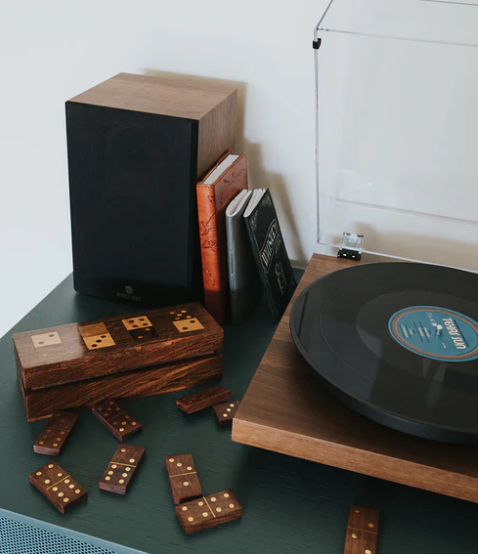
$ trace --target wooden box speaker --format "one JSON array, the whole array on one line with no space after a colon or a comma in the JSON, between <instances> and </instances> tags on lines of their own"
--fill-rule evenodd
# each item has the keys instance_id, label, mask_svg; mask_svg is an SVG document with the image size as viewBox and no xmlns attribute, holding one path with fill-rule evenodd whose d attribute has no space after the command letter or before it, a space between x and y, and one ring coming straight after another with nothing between
<instances>
[{"instance_id":1,"label":"wooden box speaker","mask_svg":"<svg viewBox=\"0 0 478 554\"><path fill-rule=\"evenodd\" d=\"M149 306L173 305L202 299L202 278L195 184L204 175L223 153L233 148L236 116L236 88L195 78L149 77L122 73L66 102L66 115L74 275L74 287L79 292L116 300L121 299Z\"/></svg>"}]
</instances>

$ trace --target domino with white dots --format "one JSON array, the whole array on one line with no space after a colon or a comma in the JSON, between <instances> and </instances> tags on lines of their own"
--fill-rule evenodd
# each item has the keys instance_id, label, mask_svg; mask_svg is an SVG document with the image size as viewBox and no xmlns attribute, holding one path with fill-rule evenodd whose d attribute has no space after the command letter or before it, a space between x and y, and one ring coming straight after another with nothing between
<instances>
[{"instance_id":1,"label":"domino with white dots","mask_svg":"<svg viewBox=\"0 0 478 554\"><path fill-rule=\"evenodd\" d=\"M188 453L168 456L165 457L165 466L171 489L173 500L176 505L189 500L202 496L202 490L192 455Z\"/></svg>"},{"instance_id":2,"label":"domino with white dots","mask_svg":"<svg viewBox=\"0 0 478 554\"><path fill-rule=\"evenodd\" d=\"M33 449L35 453L51 456L59 456L78 418L78 414L62 411L55 411L42 432L34 444Z\"/></svg>"},{"instance_id":3,"label":"domino with white dots","mask_svg":"<svg viewBox=\"0 0 478 554\"><path fill-rule=\"evenodd\" d=\"M87 500L87 491L60 466L55 462L50 462L30 474L29 479L31 484L37 488L51 503L57 509L64 514Z\"/></svg>"},{"instance_id":4,"label":"domino with white dots","mask_svg":"<svg viewBox=\"0 0 478 554\"><path fill-rule=\"evenodd\" d=\"M144 456L145 452L145 448L128 445L120 445L117 449L106 469L99 483L99 488L102 490L122 495L126 494L128 488L136 471Z\"/></svg>"},{"instance_id":5,"label":"domino with white dots","mask_svg":"<svg viewBox=\"0 0 478 554\"><path fill-rule=\"evenodd\" d=\"M186 534L191 534L206 529L240 518L242 515L242 508L233 493L229 489L215 494L201 497L197 499L180 505L176 507L176 514L180 524Z\"/></svg>"},{"instance_id":6,"label":"domino with white dots","mask_svg":"<svg viewBox=\"0 0 478 554\"><path fill-rule=\"evenodd\" d=\"M226 426L231 425L234 417L239 407L239 401L230 400L216 405L212 408L217 420L218 424L221 426Z\"/></svg>"},{"instance_id":7,"label":"domino with white dots","mask_svg":"<svg viewBox=\"0 0 478 554\"><path fill-rule=\"evenodd\" d=\"M92 408L92 413L118 440L122 442L134 434L139 433L142 428L141 424L130 414L118 405L115 401L110 400L100 403Z\"/></svg>"},{"instance_id":8,"label":"domino with white dots","mask_svg":"<svg viewBox=\"0 0 478 554\"><path fill-rule=\"evenodd\" d=\"M379 513L377 510L355 506L351 506L346 534L346 540L344 554L377 554L377 546L379 519Z\"/></svg>"}]
</instances>

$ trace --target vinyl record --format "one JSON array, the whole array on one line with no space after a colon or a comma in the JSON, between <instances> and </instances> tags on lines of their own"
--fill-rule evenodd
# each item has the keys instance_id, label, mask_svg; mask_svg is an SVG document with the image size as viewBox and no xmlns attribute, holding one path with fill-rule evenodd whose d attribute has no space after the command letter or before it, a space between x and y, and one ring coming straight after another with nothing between
<instances>
[{"instance_id":1,"label":"vinyl record","mask_svg":"<svg viewBox=\"0 0 478 554\"><path fill-rule=\"evenodd\" d=\"M334 272L313 283L299 295L292 309L290 323L293 340L313 372L330 391L353 410L384 425L417 436L439 441L478 446L478 278L476 274L436 266L408 263L379 263L359 266Z\"/></svg>"}]
</instances>

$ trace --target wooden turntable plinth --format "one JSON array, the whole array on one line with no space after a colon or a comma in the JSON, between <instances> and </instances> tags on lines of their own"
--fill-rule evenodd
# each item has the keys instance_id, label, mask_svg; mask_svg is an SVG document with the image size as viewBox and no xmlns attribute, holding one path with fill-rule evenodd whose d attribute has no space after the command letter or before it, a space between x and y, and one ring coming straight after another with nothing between
<instances>
[{"instance_id":1,"label":"wooden turntable plinth","mask_svg":"<svg viewBox=\"0 0 478 554\"><path fill-rule=\"evenodd\" d=\"M478 448L443 444L413 437L390 429L361 417L344 406L321 387L318 381L306 371L306 364L293 343L289 329L289 315L292 304L299 293L315 280L331 272L353 266L357 263L314 254L307 268L246 393L233 422L232 439L237 442L305 459L410 486L478 503Z\"/></svg>"}]
</instances>

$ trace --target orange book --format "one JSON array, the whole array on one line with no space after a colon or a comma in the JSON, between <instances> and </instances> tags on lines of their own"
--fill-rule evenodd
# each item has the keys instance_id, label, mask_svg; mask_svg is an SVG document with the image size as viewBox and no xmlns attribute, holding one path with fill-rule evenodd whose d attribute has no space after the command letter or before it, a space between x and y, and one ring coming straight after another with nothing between
<instances>
[{"instance_id":1,"label":"orange book","mask_svg":"<svg viewBox=\"0 0 478 554\"><path fill-rule=\"evenodd\" d=\"M229 303L229 285L227 261L227 246L225 216L227 205L240 191L248 188L247 162L245 154L238 155L228 152L206 176L203 180L197 184L197 195L202 265L204 288L204 306L220 325L227 320Z\"/></svg>"}]
</instances>

